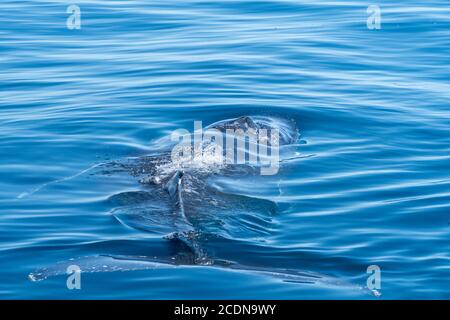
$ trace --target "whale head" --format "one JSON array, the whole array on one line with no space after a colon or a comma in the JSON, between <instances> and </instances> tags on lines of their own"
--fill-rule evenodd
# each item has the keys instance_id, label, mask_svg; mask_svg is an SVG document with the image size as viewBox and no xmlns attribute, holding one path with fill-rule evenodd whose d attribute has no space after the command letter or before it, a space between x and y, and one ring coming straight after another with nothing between
<instances>
[{"instance_id":1,"label":"whale head","mask_svg":"<svg viewBox=\"0 0 450 320\"><path fill-rule=\"evenodd\" d=\"M270 117L256 116L239 116L241 117L216 122L206 127L206 129L214 129L224 133L228 130L241 130L244 132L251 130L257 131L258 130L277 130L279 134L279 144L284 145L293 144L298 138L298 131L294 122L289 120Z\"/></svg>"}]
</instances>

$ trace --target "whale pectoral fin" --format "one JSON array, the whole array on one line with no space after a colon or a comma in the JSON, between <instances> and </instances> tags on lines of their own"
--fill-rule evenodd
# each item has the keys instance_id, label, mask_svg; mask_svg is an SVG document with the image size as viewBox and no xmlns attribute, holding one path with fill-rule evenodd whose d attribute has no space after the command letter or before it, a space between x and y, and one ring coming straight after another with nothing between
<instances>
[{"instance_id":1,"label":"whale pectoral fin","mask_svg":"<svg viewBox=\"0 0 450 320\"><path fill-rule=\"evenodd\" d=\"M177 171L166 183L164 187L164 189L168 192L171 197L176 198L179 192L180 192L179 187L180 189L181 180L183 176L183 172L181 171Z\"/></svg>"},{"instance_id":2,"label":"whale pectoral fin","mask_svg":"<svg viewBox=\"0 0 450 320\"><path fill-rule=\"evenodd\" d=\"M80 268L82 273L99 273L125 271L150 270L161 268L174 268L176 265L173 260L165 258L160 259L156 258L148 258L146 259L141 256L137 257L131 256L97 255L95 256L89 256L72 259L56 263L52 265L35 270L28 275L28 279L33 282L41 281L50 277L59 276L67 274L68 267L74 265Z\"/></svg>"}]
</instances>

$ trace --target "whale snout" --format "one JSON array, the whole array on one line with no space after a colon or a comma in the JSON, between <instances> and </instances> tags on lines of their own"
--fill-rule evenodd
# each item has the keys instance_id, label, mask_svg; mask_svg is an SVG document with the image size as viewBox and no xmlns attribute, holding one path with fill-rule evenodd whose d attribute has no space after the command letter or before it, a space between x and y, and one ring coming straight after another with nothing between
<instances>
[{"instance_id":1,"label":"whale snout","mask_svg":"<svg viewBox=\"0 0 450 320\"><path fill-rule=\"evenodd\" d=\"M241 130L245 132L251 129L256 130L265 130L270 131L277 130L279 135L279 144L281 145L294 144L298 137L298 131L295 122L278 118L258 116L249 116L245 115L237 118L223 120L214 123L208 126L207 129L214 129L222 132L226 132L226 130Z\"/></svg>"}]
</instances>

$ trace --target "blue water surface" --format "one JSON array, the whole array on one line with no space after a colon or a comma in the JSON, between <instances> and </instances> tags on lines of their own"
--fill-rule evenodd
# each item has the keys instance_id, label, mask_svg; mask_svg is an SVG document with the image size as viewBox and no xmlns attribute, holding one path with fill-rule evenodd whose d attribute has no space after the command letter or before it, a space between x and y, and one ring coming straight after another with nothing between
<instances>
[{"instance_id":1,"label":"blue water surface","mask_svg":"<svg viewBox=\"0 0 450 320\"><path fill-rule=\"evenodd\" d=\"M51 299L107 298L154 299L240 298L275 299L421 299L450 298L450 7L448 1L320 1L229 0L100 1L2 1L0 10L0 298ZM276 203L278 208L260 237L250 236L239 220L234 226L242 237L207 240L210 256L268 270L288 269L319 274L330 281L288 282L269 274L245 270L189 265L113 270L81 273L82 290L68 290L64 274L33 282L27 276L36 270L81 257L116 255L152 257L166 254L168 239L128 225L114 215L114 205L108 200L116 194L144 189L130 174L98 173L96 165L152 153L158 140L179 128L192 130L194 119L207 124L244 115L283 118L296 122L303 142L296 145L295 156L282 164L278 175L221 182L235 193ZM365 288L370 264L381 268L381 297ZM367 7L373 3L381 8L381 30L367 28ZM67 29L68 4L77 4L81 10L81 29Z\"/></svg>"}]
</instances>

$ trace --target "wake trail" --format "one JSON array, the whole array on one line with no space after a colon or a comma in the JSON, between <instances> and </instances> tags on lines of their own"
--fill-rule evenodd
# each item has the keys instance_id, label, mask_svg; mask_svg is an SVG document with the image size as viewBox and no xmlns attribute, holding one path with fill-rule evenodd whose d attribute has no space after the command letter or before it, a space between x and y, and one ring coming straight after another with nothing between
<instances>
[{"instance_id":1,"label":"wake trail","mask_svg":"<svg viewBox=\"0 0 450 320\"><path fill-rule=\"evenodd\" d=\"M32 195L38 192L44 188L50 185L59 183L67 181L69 181L82 175L90 171L95 168L105 164L107 163L98 163L87 168L73 175L44 183L35 187L29 191L27 191L23 192L16 197L16 199L23 199Z\"/></svg>"}]
</instances>

